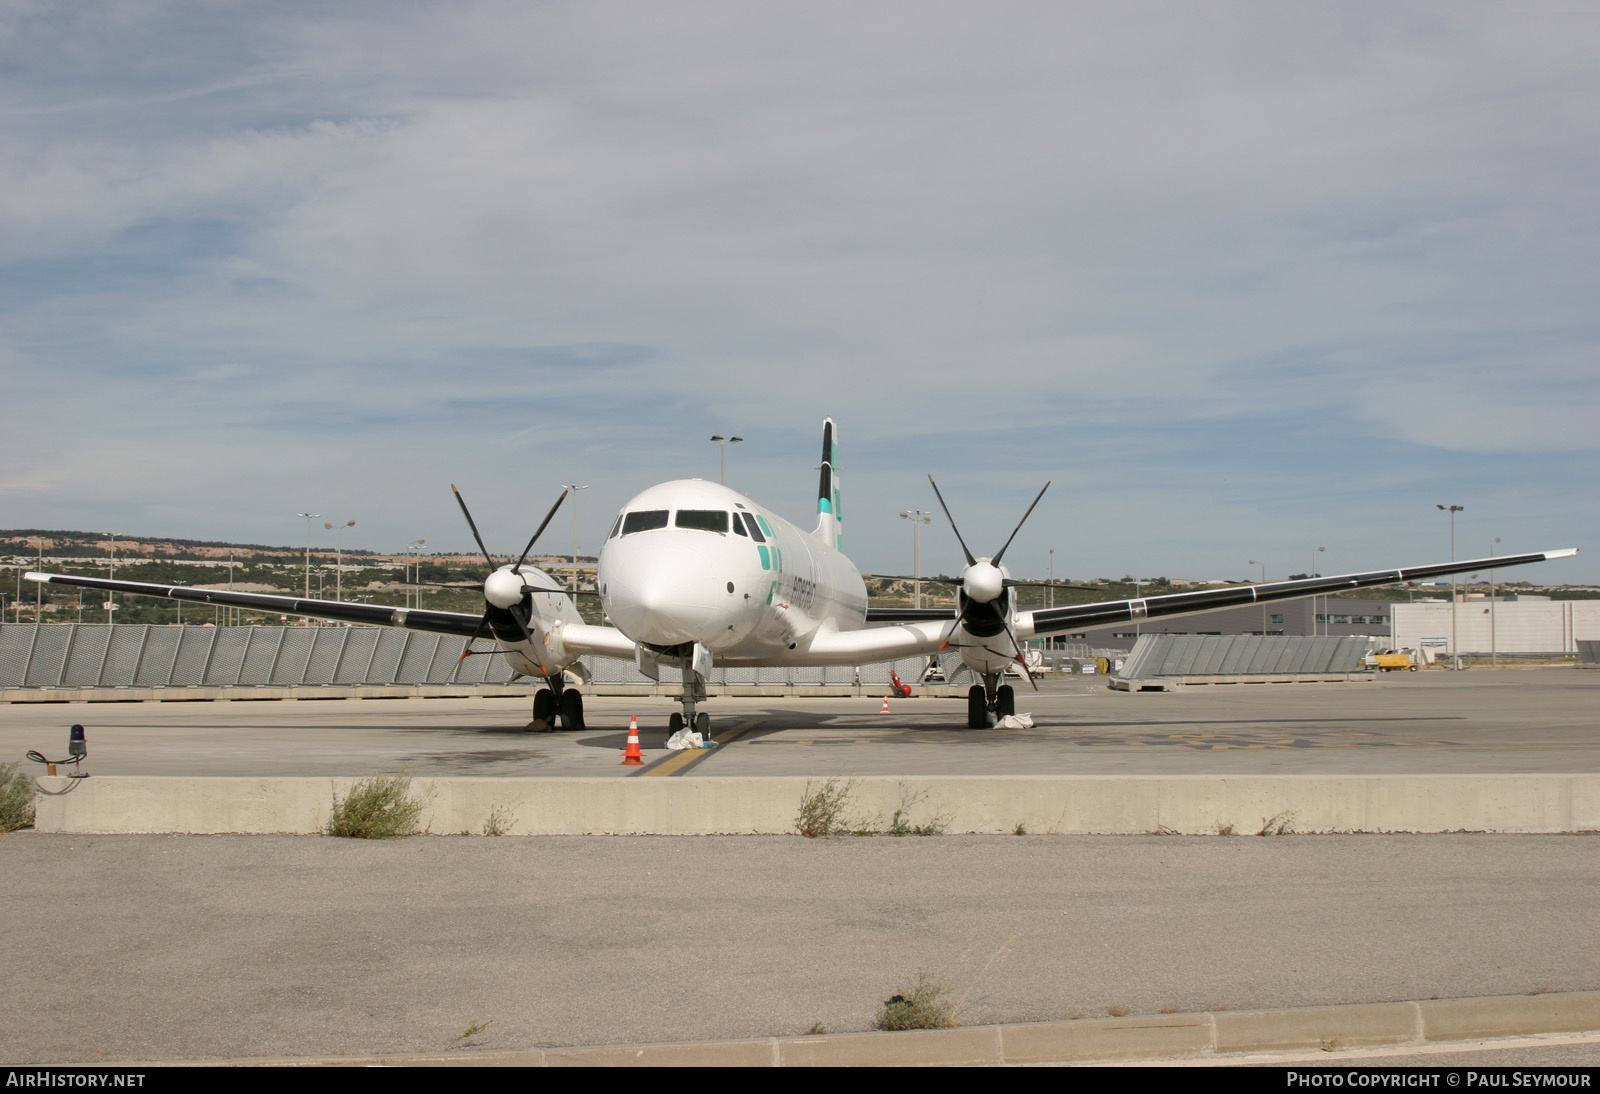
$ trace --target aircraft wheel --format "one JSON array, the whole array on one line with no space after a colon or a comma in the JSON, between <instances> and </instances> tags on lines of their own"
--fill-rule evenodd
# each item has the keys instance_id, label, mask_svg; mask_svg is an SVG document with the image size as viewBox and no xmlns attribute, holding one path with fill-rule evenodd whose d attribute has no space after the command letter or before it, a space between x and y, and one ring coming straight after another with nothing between
<instances>
[{"instance_id":1,"label":"aircraft wheel","mask_svg":"<svg viewBox=\"0 0 1600 1094\"><path fill-rule=\"evenodd\" d=\"M684 727L684 718L681 712L673 712L669 718L669 727L668 725L669 736L678 732Z\"/></svg>"},{"instance_id":2,"label":"aircraft wheel","mask_svg":"<svg viewBox=\"0 0 1600 1094\"><path fill-rule=\"evenodd\" d=\"M980 729L988 727L987 701L983 685L974 685L969 689L968 698L968 719L967 726L971 729Z\"/></svg>"},{"instance_id":3,"label":"aircraft wheel","mask_svg":"<svg viewBox=\"0 0 1600 1094\"><path fill-rule=\"evenodd\" d=\"M1408 671L1414 672L1418 671L1417 666L1413 665L1408 667Z\"/></svg>"},{"instance_id":4,"label":"aircraft wheel","mask_svg":"<svg viewBox=\"0 0 1600 1094\"><path fill-rule=\"evenodd\" d=\"M1009 685L1003 685L997 689L996 704L996 717L1003 717L1015 714L1015 692L1013 687Z\"/></svg>"},{"instance_id":5,"label":"aircraft wheel","mask_svg":"<svg viewBox=\"0 0 1600 1094\"><path fill-rule=\"evenodd\" d=\"M554 695L549 689L541 689L534 694L532 719L538 729L548 730L552 728L556 716Z\"/></svg>"},{"instance_id":6,"label":"aircraft wheel","mask_svg":"<svg viewBox=\"0 0 1600 1094\"><path fill-rule=\"evenodd\" d=\"M695 723L696 730L704 740L710 740L710 722L709 715L705 713L701 713L697 715Z\"/></svg>"},{"instance_id":7,"label":"aircraft wheel","mask_svg":"<svg viewBox=\"0 0 1600 1094\"><path fill-rule=\"evenodd\" d=\"M579 691L570 688L563 691L560 702L560 718L563 730L571 731L584 729L582 697Z\"/></svg>"}]
</instances>

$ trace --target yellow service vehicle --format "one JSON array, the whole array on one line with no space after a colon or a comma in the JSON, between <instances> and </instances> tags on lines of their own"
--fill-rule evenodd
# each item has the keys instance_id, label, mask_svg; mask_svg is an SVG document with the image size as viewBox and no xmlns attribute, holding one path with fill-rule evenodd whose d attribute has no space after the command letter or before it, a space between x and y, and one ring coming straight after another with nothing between
<instances>
[{"instance_id":1,"label":"yellow service vehicle","mask_svg":"<svg viewBox=\"0 0 1600 1094\"><path fill-rule=\"evenodd\" d=\"M1417 666L1410 651L1396 651L1390 650L1367 656L1366 660L1367 667L1385 672L1404 670L1417 671Z\"/></svg>"}]
</instances>

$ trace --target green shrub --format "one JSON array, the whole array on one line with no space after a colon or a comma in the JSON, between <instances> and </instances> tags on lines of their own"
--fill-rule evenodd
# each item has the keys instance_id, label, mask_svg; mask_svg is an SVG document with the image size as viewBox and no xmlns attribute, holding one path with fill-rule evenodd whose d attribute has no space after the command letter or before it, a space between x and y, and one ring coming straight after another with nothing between
<instances>
[{"instance_id":1,"label":"green shrub","mask_svg":"<svg viewBox=\"0 0 1600 1094\"><path fill-rule=\"evenodd\" d=\"M20 771L21 766L19 762L10 764L0 764L0 832L6 832L33 825L35 817L34 797L35 791L32 777Z\"/></svg>"},{"instance_id":2,"label":"green shrub","mask_svg":"<svg viewBox=\"0 0 1600 1094\"><path fill-rule=\"evenodd\" d=\"M876 1027L881 1030L898 1030L947 1028L954 1025L954 1007L947 998L945 985L931 980L924 974L919 974L916 983L904 993L897 993L883 1003L877 1014Z\"/></svg>"},{"instance_id":3,"label":"green shrub","mask_svg":"<svg viewBox=\"0 0 1600 1094\"><path fill-rule=\"evenodd\" d=\"M418 824L425 802L410 795L412 776L403 772L397 775L380 774L358 781L342 799L335 795L331 814L325 830L327 835L351 838L384 839L414 835L419 831Z\"/></svg>"}]
</instances>

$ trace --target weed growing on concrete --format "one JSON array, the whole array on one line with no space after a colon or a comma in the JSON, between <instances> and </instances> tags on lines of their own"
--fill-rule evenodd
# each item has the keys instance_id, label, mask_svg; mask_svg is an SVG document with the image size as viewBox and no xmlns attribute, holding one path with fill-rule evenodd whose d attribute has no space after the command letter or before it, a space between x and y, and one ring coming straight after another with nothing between
<instances>
[{"instance_id":1,"label":"weed growing on concrete","mask_svg":"<svg viewBox=\"0 0 1600 1094\"><path fill-rule=\"evenodd\" d=\"M1028 834L1027 829L1024 822L1019 822L1015 827L1012 834L1016 836L1024 836Z\"/></svg>"},{"instance_id":2,"label":"weed growing on concrete","mask_svg":"<svg viewBox=\"0 0 1600 1094\"><path fill-rule=\"evenodd\" d=\"M502 836L510 832L515 820L513 812L504 806L496 805L491 810L489 816L484 823L481 831L483 836Z\"/></svg>"},{"instance_id":3,"label":"weed growing on concrete","mask_svg":"<svg viewBox=\"0 0 1600 1094\"><path fill-rule=\"evenodd\" d=\"M804 790L795 824L799 835L808 838L827 837L849 831L842 818L853 784L830 778L818 786L808 781Z\"/></svg>"},{"instance_id":4,"label":"weed growing on concrete","mask_svg":"<svg viewBox=\"0 0 1600 1094\"><path fill-rule=\"evenodd\" d=\"M1292 832L1292 823L1298 815L1297 811L1287 810L1281 812L1266 820L1262 828L1257 834L1259 836L1282 835Z\"/></svg>"},{"instance_id":5,"label":"weed growing on concrete","mask_svg":"<svg viewBox=\"0 0 1600 1094\"><path fill-rule=\"evenodd\" d=\"M412 776L403 772L397 775L380 774L358 781L342 799L335 795L331 814L325 830L327 835L351 838L380 839L395 838L417 834L418 824L425 802L410 795Z\"/></svg>"},{"instance_id":6,"label":"weed growing on concrete","mask_svg":"<svg viewBox=\"0 0 1600 1094\"><path fill-rule=\"evenodd\" d=\"M1132 1010L1126 1005L1117 1004L1107 1008L1108 1014L1113 1017L1123 1017L1128 1015Z\"/></svg>"},{"instance_id":7,"label":"weed growing on concrete","mask_svg":"<svg viewBox=\"0 0 1600 1094\"><path fill-rule=\"evenodd\" d=\"M900 788L900 804L894 811L886 831L888 835L898 837L909 835L928 836L944 834L948 827L951 818L943 813L938 813L926 823L917 826L910 822L910 813L914 807L926 800L928 791L924 789L913 794L902 784Z\"/></svg>"},{"instance_id":8,"label":"weed growing on concrete","mask_svg":"<svg viewBox=\"0 0 1600 1094\"><path fill-rule=\"evenodd\" d=\"M1179 1007L1172 1005L1165 1005L1160 1008L1159 1009L1158 1013L1165 1015L1179 1013L1180 1009Z\"/></svg>"},{"instance_id":9,"label":"weed growing on concrete","mask_svg":"<svg viewBox=\"0 0 1600 1094\"><path fill-rule=\"evenodd\" d=\"M8 832L33 825L35 817L35 791L32 777L20 771L21 763L0 764L0 832Z\"/></svg>"},{"instance_id":10,"label":"weed growing on concrete","mask_svg":"<svg viewBox=\"0 0 1600 1094\"><path fill-rule=\"evenodd\" d=\"M875 1025L878 1030L900 1030L948 1028L954 1024L952 1005L946 997L946 986L930 979L925 973L919 973L916 983L907 991L893 995L883 1003L878 1012Z\"/></svg>"},{"instance_id":11,"label":"weed growing on concrete","mask_svg":"<svg viewBox=\"0 0 1600 1094\"><path fill-rule=\"evenodd\" d=\"M1227 824L1219 824L1216 830L1218 836L1233 836L1235 832L1234 826L1231 822Z\"/></svg>"},{"instance_id":12,"label":"weed growing on concrete","mask_svg":"<svg viewBox=\"0 0 1600 1094\"><path fill-rule=\"evenodd\" d=\"M818 1036L827 1034L829 1031L821 1021L815 1023L805 1031L805 1036Z\"/></svg>"},{"instance_id":13,"label":"weed growing on concrete","mask_svg":"<svg viewBox=\"0 0 1600 1094\"><path fill-rule=\"evenodd\" d=\"M484 1030L488 1025L492 1024L492 1019L481 1023L473 1022L446 1047L452 1049L468 1047L473 1047L471 1039Z\"/></svg>"}]
</instances>

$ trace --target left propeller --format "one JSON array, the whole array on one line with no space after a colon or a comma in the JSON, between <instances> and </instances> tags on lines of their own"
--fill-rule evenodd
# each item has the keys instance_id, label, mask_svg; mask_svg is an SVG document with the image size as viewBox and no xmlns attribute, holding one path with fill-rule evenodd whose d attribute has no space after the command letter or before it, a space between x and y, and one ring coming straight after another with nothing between
<instances>
[{"instance_id":1,"label":"left propeller","mask_svg":"<svg viewBox=\"0 0 1600 1094\"><path fill-rule=\"evenodd\" d=\"M527 618L520 608L529 586L520 571L533 547L557 512L568 493L564 490L541 522L514 565L508 568L499 568L488 551L464 499L454 483L451 488L490 571L482 584L486 606L477 628L460 658L464 659L471 654L471 646L491 623L491 616L498 611L503 617L492 622L499 623L508 618L517 636L524 642L533 641Z\"/></svg>"}]
</instances>

